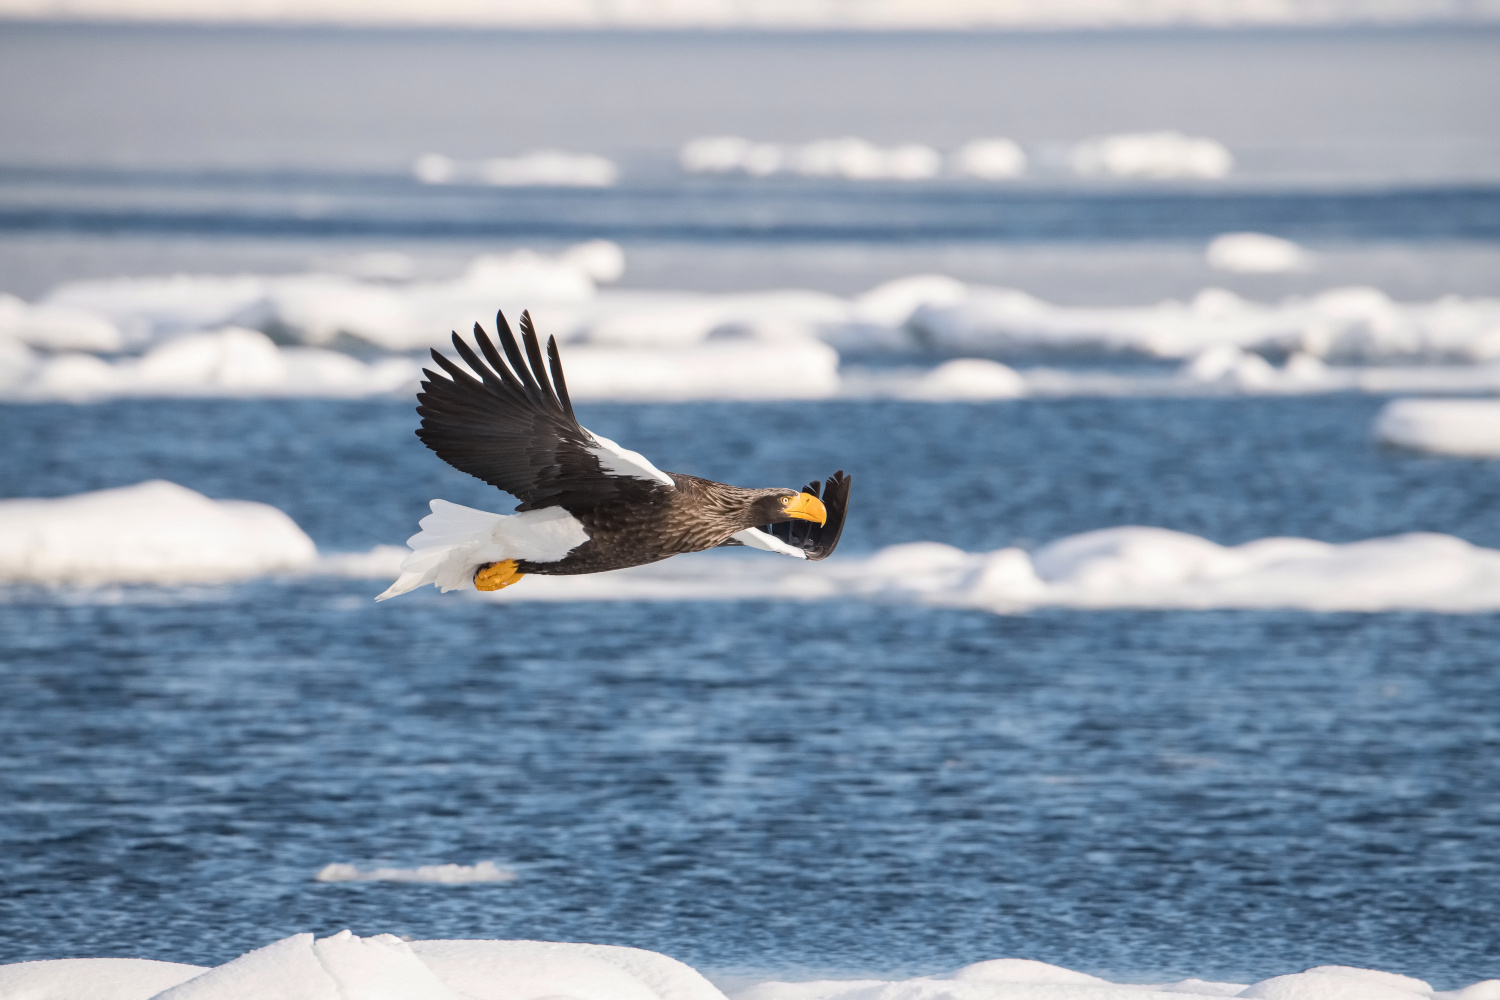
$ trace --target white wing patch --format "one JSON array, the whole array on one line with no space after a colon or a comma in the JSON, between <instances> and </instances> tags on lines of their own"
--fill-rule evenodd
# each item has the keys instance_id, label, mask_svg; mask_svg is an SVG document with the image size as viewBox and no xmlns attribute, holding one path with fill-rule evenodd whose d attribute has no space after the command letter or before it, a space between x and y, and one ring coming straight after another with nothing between
<instances>
[{"instance_id":1,"label":"white wing patch","mask_svg":"<svg viewBox=\"0 0 1500 1000\"><path fill-rule=\"evenodd\" d=\"M444 592L473 587L473 574L482 565L507 559L535 562L557 562L589 538L581 523L561 506L503 516L435 499L430 503L432 513L420 521L421 531L407 541L412 551L402 563L400 578L375 600L384 600L431 583Z\"/></svg>"},{"instance_id":2,"label":"white wing patch","mask_svg":"<svg viewBox=\"0 0 1500 1000\"><path fill-rule=\"evenodd\" d=\"M646 481L653 481L674 489L675 483L670 476L660 470L640 453L622 447L615 442L585 429L585 433L595 442L595 447L587 448L588 452L596 457L605 473L612 476L638 479Z\"/></svg>"},{"instance_id":3,"label":"white wing patch","mask_svg":"<svg viewBox=\"0 0 1500 1000\"><path fill-rule=\"evenodd\" d=\"M731 536L746 546L776 553L800 559L807 559L805 550L788 545L772 535L757 528L748 528Z\"/></svg>"}]
</instances>

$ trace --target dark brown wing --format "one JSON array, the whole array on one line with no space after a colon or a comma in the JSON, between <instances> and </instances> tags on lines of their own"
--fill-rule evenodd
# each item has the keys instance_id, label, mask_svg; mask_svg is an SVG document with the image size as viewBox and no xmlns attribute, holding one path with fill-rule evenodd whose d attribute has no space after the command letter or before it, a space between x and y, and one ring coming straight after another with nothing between
<instances>
[{"instance_id":1,"label":"dark brown wing","mask_svg":"<svg viewBox=\"0 0 1500 1000\"><path fill-rule=\"evenodd\" d=\"M444 461L518 498L520 511L558 506L574 512L611 502L638 502L672 487L668 478L643 459L638 463L620 460L621 454L639 459L596 437L578 423L571 405L555 339L549 337L545 359L528 313L522 312L520 344L502 314L496 314L497 336L506 358L476 322L473 335L482 357L454 332L453 346L471 372L434 350L431 357L449 378L425 369L417 410L422 419L416 435Z\"/></svg>"},{"instance_id":2,"label":"dark brown wing","mask_svg":"<svg viewBox=\"0 0 1500 1000\"><path fill-rule=\"evenodd\" d=\"M826 507L827 519L823 525L803 520L794 520L767 526L762 529L789 545L803 550L808 560L816 561L826 558L833 552L839 541L847 514L852 479L840 469L823 484L820 498ZM820 497L820 484L815 481L803 489L815 497Z\"/></svg>"}]
</instances>

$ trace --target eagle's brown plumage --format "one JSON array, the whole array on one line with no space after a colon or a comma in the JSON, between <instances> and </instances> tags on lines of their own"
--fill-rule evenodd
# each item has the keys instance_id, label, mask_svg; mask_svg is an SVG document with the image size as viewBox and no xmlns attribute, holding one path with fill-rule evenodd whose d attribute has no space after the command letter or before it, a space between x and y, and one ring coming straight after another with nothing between
<instances>
[{"instance_id":1,"label":"eagle's brown plumage","mask_svg":"<svg viewBox=\"0 0 1500 1000\"><path fill-rule=\"evenodd\" d=\"M452 344L468 370L434 350L431 357L448 377L426 369L417 409L422 419L417 436L446 462L518 498L517 512L562 508L580 524L588 539L556 561L517 560L511 570L557 576L590 573L650 563L675 555L745 542L732 537L751 528L762 528L790 552L813 560L826 558L838 544L847 508L851 480L841 470L821 485L812 482L804 491L827 512L824 524L788 515L784 508L810 502L793 489L746 489L678 473L664 473L584 429L574 416L555 339L549 338L544 356L528 313L521 314L519 342L502 314L496 317L498 348L477 323L473 331L477 351L454 333ZM767 548L776 545L757 536L750 542Z\"/></svg>"}]
</instances>

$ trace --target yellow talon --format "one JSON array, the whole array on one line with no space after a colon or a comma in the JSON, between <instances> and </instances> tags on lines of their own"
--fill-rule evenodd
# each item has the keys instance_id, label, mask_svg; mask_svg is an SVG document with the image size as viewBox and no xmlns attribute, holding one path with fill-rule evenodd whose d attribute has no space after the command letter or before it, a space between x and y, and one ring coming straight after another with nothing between
<instances>
[{"instance_id":1,"label":"yellow talon","mask_svg":"<svg viewBox=\"0 0 1500 1000\"><path fill-rule=\"evenodd\" d=\"M475 574L474 579L475 587L481 591L496 591L518 582L525 575L517 571L517 560L505 560L481 566Z\"/></svg>"}]
</instances>

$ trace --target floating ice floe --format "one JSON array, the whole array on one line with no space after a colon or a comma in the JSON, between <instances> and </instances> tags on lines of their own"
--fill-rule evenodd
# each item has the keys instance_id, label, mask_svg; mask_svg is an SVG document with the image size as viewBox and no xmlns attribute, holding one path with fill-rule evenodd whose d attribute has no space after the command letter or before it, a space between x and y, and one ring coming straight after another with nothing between
<instances>
[{"instance_id":1,"label":"floating ice floe","mask_svg":"<svg viewBox=\"0 0 1500 1000\"><path fill-rule=\"evenodd\" d=\"M535 577L483 599L506 601L821 599L853 598L981 609L1011 614L1041 607L1193 609L1293 609L1318 612L1418 610L1463 613L1500 610L1500 553L1442 534L1419 533L1341 544L1296 538L1267 538L1232 547L1162 528L1126 526L1066 537L1030 553L1014 547L976 554L931 541L892 546L864 558L845 556L825 563L783 565L771 561L705 554L607 574L572 577Z\"/></svg>"},{"instance_id":2,"label":"floating ice floe","mask_svg":"<svg viewBox=\"0 0 1500 1000\"><path fill-rule=\"evenodd\" d=\"M206 275L74 282L59 287L38 304L0 299L0 398L85 400L114 395L354 395L411 391L426 347L446 348L450 331L467 332L477 319L490 327L497 307L513 318L529 308L539 331L564 343L570 386L576 398L640 400L812 398L869 394L928 399L1095 394L1260 393L1352 391L1419 393L1486 392L1500 390L1500 299L1449 297L1432 302L1398 303L1374 288L1348 287L1271 303L1250 301L1224 289L1206 288L1190 300L1121 307L1069 307L1048 303L1018 290L967 284L937 273L895 279L852 298L793 288L728 294L603 288L624 272L624 254L613 242L591 241L552 255L523 251L479 256L456 278L433 281L378 277L410 266L410 261L372 261L376 274ZM1078 367L1084 359L1122 355L1181 361L1179 372L1110 373ZM991 361L922 372L902 372L878 362L873 374L850 367L885 359L934 362L953 358ZM1068 361L1069 367L1018 370L1019 384L992 364L1038 354Z\"/></svg>"},{"instance_id":3,"label":"floating ice floe","mask_svg":"<svg viewBox=\"0 0 1500 1000\"><path fill-rule=\"evenodd\" d=\"M82 401L114 396L231 395L274 396L290 395L357 396L415 389L421 366L411 358L396 356L365 362L340 352L313 347L280 347L262 332L229 326L219 330L185 335L163 342L141 356L106 358L75 352L17 358L7 380L0 381L6 395L18 399Z\"/></svg>"},{"instance_id":4,"label":"floating ice floe","mask_svg":"<svg viewBox=\"0 0 1500 1000\"><path fill-rule=\"evenodd\" d=\"M271 505L237 500L214 500L181 486L160 480L60 498L0 500L0 582L92 585L118 583L182 584L237 580L270 573L304 570L316 564L317 552L312 540L284 513Z\"/></svg>"},{"instance_id":5,"label":"floating ice floe","mask_svg":"<svg viewBox=\"0 0 1500 1000\"><path fill-rule=\"evenodd\" d=\"M1104 176L1126 179L1168 180L1175 179L1221 179L1233 170L1233 157L1227 148L1215 140L1190 136L1174 131L1117 134L1090 139L1075 146L1071 154L1072 169L1081 176Z\"/></svg>"},{"instance_id":6,"label":"floating ice floe","mask_svg":"<svg viewBox=\"0 0 1500 1000\"><path fill-rule=\"evenodd\" d=\"M1295 242L1265 234L1252 232L1220 234L1208 244L1205 256L1209 266L1218 270L1241 273L1276 273L1300 270L1309 266L1310 258L1306 251Z\"/></svg>"},{"instance_id":7,"label":"floating ice floe","mask_svg":"<svg viewBox=\"0 0 1500 1000\"><path fill-rule=\"evenodd\" d=\"M723 992L690 966L653 951L617 946L529 941L465 940L407 941L389 934L361 938L346 930L326 938L297 933L213 968L133 959L69 959L0 965L0 994L35 1000L217 1000L246 997L295 997L301 1000L539 1000L564 996L573 1000L728 1000ZM1152 984L1116 984L1104 978L1032 960L1005 958L971 964L952 973L901 980L876 979L795 981L768 980L735 990L732 1000L1177 1000L1183 996L1256 998L1274 1000L1496 1000L1500 997L1500 980L1488 980L1449 992L1436 991L1426 981L1395 973L1328 965L1247 984L1194 979Z\"/></svg>"},{"instance_id":8,"label":"floating ice floe","mask_svg":"<svg viewBox=\"0 0 1500 1000\"><path fill-rule=\"evenodd\" d=\"M1072 535L1030 552L1014 547L976 554L931 541L892 546L862 558L852 555L814 564L711 552L610 573L564 577L530 575L523 584L482 598L503 601L667 601L850 598L980 608L1007 614L1039 607L1220 609L1286 608L1313 611L1422 610L1459 613L1500 610L1500 554L1443 534L1417 533L1342 544L1295 538L1267 538L1232 547L1162 528L1125 526ZM211 500L179 485L156 481L50 500L0 500L0 581L51 584L151 583L164 585L233 580L268 574L314 574L379 579L396 576L407 552L387 545L364 553L323 555L285 513L261 503Z\"/></svg>"},{"instance_id":9,"label":"floating ice floe","mask_svg":"<svg viewBox=\"0 0 1500 1000\"><path fill-rule=\"evenodd\" d=\"M959 176L992 181L1012 180L1021 176L1026 172L1028 160L1021 146L1014 141L1006 138L973 139L949 155L949 167L951 172Z\"/></svg>"},{"instance_id":10,"label":"floating ice floe","mask_svg":"<svg viewBox=\"0 0 1500 1000\"><path fill-rule=\"evenodd\" d=\"M1271 304L1250 301L1225 289L1206 288L1188 302L1169 301L1147 306L1103 308L1056 306L1014 289L964 286L961 291L946 289L939 300L918 302L904 324L923 345L948 353L996 354L1037 349L1083 353L1130 353L1161 358L1186 359L1223 344L1258 353L1287 355L1298 351L1314 357L1345 362L1485 362L1500 358L1500 299L1449 297L1426 303L1396 303L1377 288L1345 287Z\"/></svg>"},{"instance_id":11,"label":"floating ice floe","mask_svg":"<svg viewBox=\"0 0 1500 1000\"><path fill-rule=\"evenodd\" d=\"M479 160L457 160L438 153L428 153L418 158L413 165L413 174L424 184L468 183L507 187L530 186L575 187L611 187L618 181L619 169L614 162L602 156L554 150L537 150L519 156L490 158Z\"/></svg>"},{"instance_id":12,"label":"floating ice floe","mask_svg":"<svg viewBox=\"0 0 1500 1000\"><path fill-rule=\"evenodd\" d=\"M1377 439L1387 444L1412 450L1468 457L1500 458L1500 399L1402 399L1389 402L1377 417L1374 428Z\"/></svg>"},{"instance_id":13,"label":"floating ice floe","mask_svg":"<svg viewBox=\"0 0 1500 1000\"><path fill-rule=\"evenodd\" d=\"M515 871L499 868L493 861L482 861L472 865L446 864L421 866L412 868L379 867L371 869L361 869L349 863L331 863L323 867L314 877L318 882L397 882L457 885L510 882L517 878Z\"/></svg>"},{"instance_id":14,"label":"floating ice floe","mask_svg":"<svg viewBox=\"0 0 1500 1000\"><path fill-rule=\"evenodd\" d=\"M856 137L831 138L798 145L758 143L736 136L711 136L693 140L683 146L678 159L684 170L695 173L743 173L758 177L786 173L810 177L856 180L888 180L911 181L929 179L942 173L942 155L930 147L914 143L883 147Z\"/></svg>"}]
</instances>

